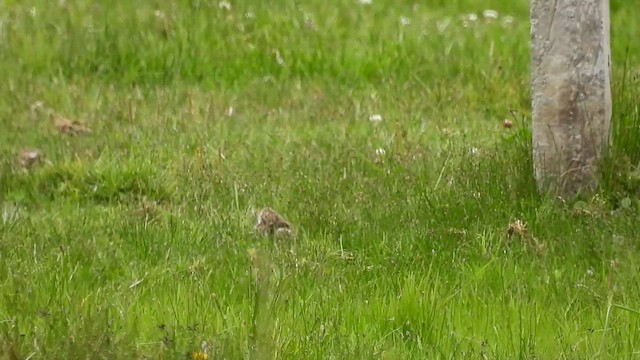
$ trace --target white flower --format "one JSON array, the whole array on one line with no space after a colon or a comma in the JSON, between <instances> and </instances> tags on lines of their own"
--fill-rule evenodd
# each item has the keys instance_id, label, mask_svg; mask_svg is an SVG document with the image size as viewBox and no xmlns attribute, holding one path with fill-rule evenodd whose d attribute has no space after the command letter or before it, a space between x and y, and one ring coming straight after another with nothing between
<instances>
[{"instance_id":1,"label":"white flower","mask_svg":"<svg viewBox=\"0 0 640 360\"><path fill-rule=\"evenodd\" d=\"M377 123L382 121L383 119L381 115L379 114L371 114L369 118L370 122Z\"/></svg>"},{"instance_id":2,"label":"white flower","mask_svg":"<svg viewBox=\"0 0 640 360\"><path fill-rule=\"evenodd\" d=\"M411 24L411 20L409 18L402 16L400 18L400 24L403 26L407 26Z\"/></svg>"},{"instance_id":3,"label":"white flower","mask_svg":"<svg viewBox=\"0 0 640 360\"><path fill-rule=\"evenodd\" d=\"M477 155L478 154L480 150L479 149L475 147L473 147L469 148L469 150L470 154L475 155Z\"/></svg>"},{"instance_id":4,"label":"white flower","mask_svg":"<svg viewBox=\"0 0 640 360\"><path fill-rule=\"evenodd\" d=\"M248 19L255 19L256 16L254 12L249 11L245 13L245 17Z\"/></svg>"},{"instance_id":5,"label":"white flower","mask_svg":"<svg viewBox=\"0 0 640 360\"><path fill-rule=\"evenodd\" d=\"M362 5L371 5L373 0L358 0L359 4Z\"/></svg>"},{"instance_id":6,"label":"white flower","mask_svg":"<svg viewBox=\"0 0 640 360\"><path fill-rule=\"evenodd\" d=\"M475 22L479 19L478 18L477 14L473 13L470 13L463 16L463 19L471 22Z\"/></svg>"},{"instance_id":7,"label":"white flower","mask_svg":"<svg viewBox=\"0 0 640 360\"><path fill-rule=\"evenodd\" d=\"M385 155L386 152L384 148L379 148L375 150L376 155L381 156Z\"/></svg>"},{"instance_id":8,"label":"white flower","mask_svg":"<svg viewBox=\"0 0 640 360\"><path fill-rule=\"evenodd\" d=\"M231 4L227 1L223 0L218 3L219 8L222 9L227 10L231 10Z\"/></svg>"},{"instance_id":9,"label":"white flower","mask_svg":"<svg viewBox=\"0 0 640 360\"><path fill-rule=\"evenodd\" d=\"M589 276L593 276L594 274L594 270L592 268L588 268L590 269L587 269L587 275Z\"/></svg>"},{"instance_id":10,"label":"white flower","mask_svg":"<svg viewBox=\"0 0 640 360\"><path fill-rule=\"evenodd\" d=\"M498 16L499 16L497 11L489 9L483 11L483 16L485 19L489 19L494 20L498 18Z\"/></svg>"},{"instance_id":11,"label":"white flower","mask_svg":"<svg viewBox=\"0 0 640 360\"><path fill-rule=\"evenodd\" d=\"M41 101L37 101L31 105L30 109L32 112L36 112L41 110L44 109L44 103Z\"/></svg>"},{"instance_id":12,"label":"white flower","mask_svg":"<svg viewBox=\"0 0 640 360\"><path fill-rule=\"evenodd\" d=\"M513 16L507 15L502 18L502 25L504 26L508 26L514 23L515 20Z\"/></svg>"}]
</instances>

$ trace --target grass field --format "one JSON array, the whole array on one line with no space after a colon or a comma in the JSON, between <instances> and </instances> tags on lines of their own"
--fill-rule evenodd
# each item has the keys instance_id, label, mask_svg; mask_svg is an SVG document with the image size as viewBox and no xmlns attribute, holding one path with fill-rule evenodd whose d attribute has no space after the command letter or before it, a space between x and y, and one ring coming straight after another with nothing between
<instances>
[{"instance_id":1,"label":"grass field","mask_svg":"<svg viewBox=\"0 0 640 360\"><path fill-rule=\"evenodd\" d=\"M639 0L611 0L616 142L602 177L602 190L593 197L564 202L536 195L531 162L528 0L376 1L245 1L178 0L170 1L4 0L0 19L0 360L9 359L555 359L640 359L640 169L639 92L640 46ZM295 241L276 241L253 233L256 209L273 206L292 222L298 232ZM16 156L28 147L40 149L39 162L25 169ZM487 8L499 12L496 20L482 14ZM512 129L503 128L504 118L513 121Z\"/></svg>"}]
</instances>

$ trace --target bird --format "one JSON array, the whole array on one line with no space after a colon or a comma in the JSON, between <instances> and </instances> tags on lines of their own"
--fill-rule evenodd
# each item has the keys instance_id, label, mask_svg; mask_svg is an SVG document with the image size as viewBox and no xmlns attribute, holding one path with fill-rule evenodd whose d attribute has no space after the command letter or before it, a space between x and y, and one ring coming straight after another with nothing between
<instances>
[{"instance_id":1,"label":"bird","mask_svg":"<svg viewBox=\"0 0 640 360\"><path fill-rule=\"evenodd\" d=\"M289 238L294 236L293 226L281 215L271 207L265 207L260 210L257 215L257 222L255 226L255 230L262 234L282 238L282 237Z\"/></svg>"}]
</instances>

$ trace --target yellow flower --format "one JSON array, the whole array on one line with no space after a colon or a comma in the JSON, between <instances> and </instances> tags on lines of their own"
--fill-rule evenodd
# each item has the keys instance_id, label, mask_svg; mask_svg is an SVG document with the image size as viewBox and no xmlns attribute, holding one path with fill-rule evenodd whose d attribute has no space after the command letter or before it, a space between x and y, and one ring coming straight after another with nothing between
<instances>
[{"instance_id":1,"label":"yellow flower","mask_svg":"<svg viewBox=\"0 0 640 360\"><path fill-rule=\"evenodd\" d=\"M207 360L208 358L208 354L201 352L196 352L191 356L196 360Z\"/></svg>"}]
</instances>

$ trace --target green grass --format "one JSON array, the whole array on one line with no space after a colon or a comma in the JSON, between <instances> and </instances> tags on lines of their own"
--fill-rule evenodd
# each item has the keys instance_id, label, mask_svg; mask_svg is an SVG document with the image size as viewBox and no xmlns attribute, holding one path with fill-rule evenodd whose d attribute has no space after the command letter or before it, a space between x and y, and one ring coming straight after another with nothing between
<instances>
[{"instance_id":1,"label":"green grass","mask_svg":"<svg viewBox=\"0 0 640 360\"><path fill-rule=\"evenodd\" d=\"M640 62L638 1L611 1L616 143L603 175L603 189L593 197L564 203L536 195L531 157L528 1L437 0L418 5L405 1L375 0L368 7L355 1L233 1L227 10L216 1L8 1L3 2L0 20L0 266L0 359L170 359L190 357L206 340L210 359L516 359L635 359L640 355L639 225L640 206L638 76ZM270 205L284 214L299 230L296 242L280 243L253 234L254 209ZM41 149L47 161L25 172L16 161L16 153L29 146ZM86 123L92 133L76 136L60 134L53 123L57 115ZM463 25L460 15L498 9L500 20ZM509 236L507 230L517 219L527 224L526 233ZM501 127L505 117L515 121L513 130ZM371 114L381 114L382 122L369 122ZM515 19L511 25L502 24L507 15Z\"/></svg>"}]
</instances>

